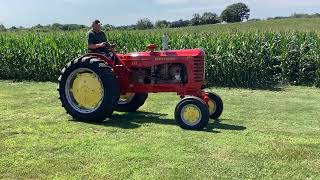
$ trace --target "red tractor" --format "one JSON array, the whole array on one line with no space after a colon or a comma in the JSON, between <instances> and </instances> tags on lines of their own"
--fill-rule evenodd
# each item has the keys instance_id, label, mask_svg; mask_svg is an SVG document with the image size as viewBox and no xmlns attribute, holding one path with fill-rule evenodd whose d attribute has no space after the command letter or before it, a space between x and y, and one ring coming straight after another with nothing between
<instances>
[{"instance_id":1,"label":"red tractor","mask_svg":"<svg viewBox=\"0 0 320 180\"><path fill-rule=\"evenodd\" d=\"M59 89L60 99L64 108L74 119L82 121L102 121L111 116L114 111L125 112L135 112L143 105L148 97L148 93L153 93L176 92L182 99L175 108L175 118L180 127L184 129L195 130L201 130L207 126L209 118L216 119L220 117L223 111L223 103L221 98L216 94L204 91L205 85L205 53L203 49L181 50L170 50L156 51L157 45L148 45L148 52L140 52L125 54L117 54L112 47L108 49L110 53L106 55L90 53L69 62L61 72L59 79Z\"/></svg>"}]
</instances>

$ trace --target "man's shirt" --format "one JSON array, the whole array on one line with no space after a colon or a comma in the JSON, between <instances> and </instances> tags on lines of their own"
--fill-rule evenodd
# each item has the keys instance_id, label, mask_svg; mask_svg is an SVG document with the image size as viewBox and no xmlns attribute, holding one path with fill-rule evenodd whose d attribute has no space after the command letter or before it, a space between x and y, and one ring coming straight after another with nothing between
<instances>
[{"instance_id":1,"label":"man's shirt","mask_svg":"<svg viewBox=\"0 0 320 180\"><path fill-rule=\"evenodd\" d=\"M88 44L99 44L105 42L107 42L107 38L104 32L103 31L97 32L92 31L94 30L90 30L87 35L88 39ZM100 52L104 52L107 50L104 48L99 48L97 49L89 49L89 52L93 52L96 53Z\"/></svg>"}]
</instances>

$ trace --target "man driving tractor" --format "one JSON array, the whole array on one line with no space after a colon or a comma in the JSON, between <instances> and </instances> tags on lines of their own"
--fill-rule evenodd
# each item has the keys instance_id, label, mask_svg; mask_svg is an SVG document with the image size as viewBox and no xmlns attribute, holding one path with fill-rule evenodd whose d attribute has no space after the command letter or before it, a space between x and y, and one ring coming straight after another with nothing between
<instances>
[{"instance_id":1,"label":"man driving tractor","mask_svg":"<svg viewBox=\"0 0 320 180\"><path fill-rule=\"evenodd\" d=\"M101 29L103 27L101 27L102 25L99 20L96 20L92 22L92 29L89 31L87 35L88 39L88 49L90 53L104 53L108 54L108 52L107 48L112 46L111 45L109 42L105 34Z\"/></svg>"}]
</instances>

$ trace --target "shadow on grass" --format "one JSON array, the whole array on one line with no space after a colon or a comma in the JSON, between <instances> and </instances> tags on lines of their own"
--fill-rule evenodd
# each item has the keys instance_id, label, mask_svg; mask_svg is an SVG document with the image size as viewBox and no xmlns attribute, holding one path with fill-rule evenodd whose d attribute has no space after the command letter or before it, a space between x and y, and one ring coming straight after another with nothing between
<instances>
[{"instance_id":1,"label":"shadow on grass","mask_svg":"<svg viewBox=\"0 0 320 180\"><path fill-rule=\"evenodd\" d=\"M169 119L165 118L168 114L155 113L149 112L142 112L138 111L138 112L122 114L119 114L113 115L111 119L106 121L100 124L107 126L117 127L125 129L131 129L138 128L144 124L153 124L172 125L176 125L176 123L173 119Z\"/></svg>"},{"instance_id":2,"label":"shadow on grass","mask_svg":"<svg viewBox=\"0 0 320 180\"><path fill-rule=\"evenodd\" d=\"M233 85L227 86L211 85L210 84L207 86L210 90L211 87L216 87L232 89L238 88L240 89L255 90L270 91L275 92L279 92L284 90L286 86L285 84L273 86L268 86L270 87L266 86L257 87L251 86L253 87L247 86L249 87L244 87Z\"/></svg>"},{"instance_id":3,"label":"shadow on grass","mask_svg":"<svg viewBox=\"0 0 320 180\"><path fill-rule=\"evenodd\" d=\"M225 130L239 131L243 131L247 129L246 127L242 126L226 124L225 124L221 122L227 120L225 119L218 119L220 120L216 120L212 123L209 123L207 128L206 131L211 132L209 131Z\"/></svg>"},{"instance_id":4,"label":"shadow on grass","mask_svg":"<svg viewBox=\"0 0 320 180\"><path fill-rule=\"evenodd\" d=\"M178 126L178 125L174 119L170 119L164 118L169 115L168 114L164 114L148 112L144 112L138 111L138 112L123 114L117 114L112 116L112 118L101 123L97 123L83 122L84 123L88 123L96 125L112 127L115 127L125 129L135 129L140 127L144 124L152 124L171 125ZM225 130L242 131L246 130L246 127L242 126L232 125L222 123L225 119L217 120L213 122L210 121L206 129L204 130L207 132L216 133L220 133L220 132L216 130Z\"/></svg>"},{"instance_id":5,"label":"shadow on grass","mask_svg":"<svg viewBox=\"0 0 320 180\"><path fill-rule=\"evenodd\" d=\"M255 90L270 91L275 92L279 92L283 91L285 86L281 87L269 87L255 88L250 88L248 89Z\"/></svg>"}]
</instances>

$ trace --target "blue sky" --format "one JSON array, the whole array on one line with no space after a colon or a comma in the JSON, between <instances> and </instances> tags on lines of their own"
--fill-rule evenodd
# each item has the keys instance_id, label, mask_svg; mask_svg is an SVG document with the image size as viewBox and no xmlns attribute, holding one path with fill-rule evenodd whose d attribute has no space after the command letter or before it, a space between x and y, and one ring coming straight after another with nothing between
<instances>
[{"instance_id":1,"label":"blue sky","mask_svg":"<svg viewBox=\"0 0 320 180\"><path fill-rule=\"evenodd\" d=\"M173 20L184 19L190 19L193 13L202 13L206 11L210 11L219 14L227 5L238 2L243 2L249 5L251 9L251 18L263 18L275 16L286 16L295 12L302 13L320 13L320 0L232 0L113 0L50 0L0 0L0 23L8 27L15 26L21 26L29 27L38 24L51 24L55 22L62 23L73 23L89 25L92 20L97 19L101 19L104 24L123 25L136 23L138 19L148 17L153 21L161 19Z\"/></svg>"}]
</instances>

